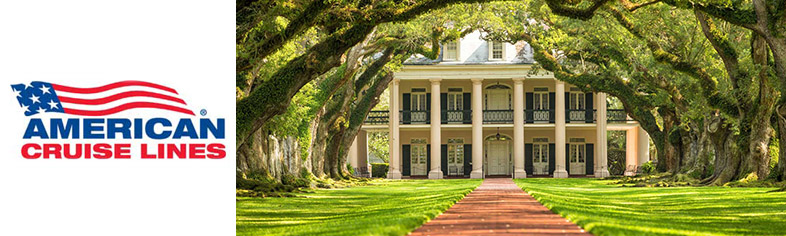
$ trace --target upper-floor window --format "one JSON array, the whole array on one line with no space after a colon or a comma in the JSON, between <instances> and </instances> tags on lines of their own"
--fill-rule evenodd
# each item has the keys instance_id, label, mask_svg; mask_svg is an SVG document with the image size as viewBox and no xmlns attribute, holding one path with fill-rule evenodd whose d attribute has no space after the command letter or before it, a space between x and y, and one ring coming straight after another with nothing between
<instances>
[{"instance_id":1,"label":"upper-floor window","mask_svg":"<svg viewBox=\"0 0 786 236\"><path fill-rule=\"evenodd\" d=\"M452 41L450 42L446 42L444 45L444 52L443 59L449 61L458 60L458 42L456 41Z\"/></svg>"},{"instance_id":2,"label":"upper-floor window","mask_svg":"<svg viewBox=\"0 0 786 236\"><path fill-rule=\"evenodd\" d=\"M411 110L416 111L426 111L427 109L427 102L426 89L424 88L412 88L411 92Z\"/></svg>"},{"instance_id":3,"label":"upper-floor window","mask_svg":"<svg viewBox=\"0 0 786 236\"><path fill-rule=\"evenodd\" d=\"M488 42L491 44L490 51L490 59L493 60L500 60L504 59L504 43L495 41L491 41L493 42Z\"/></svg>"},{"instance_id":4,"label":"upper-floor window","mask_svg":"<svg viewBox=\"0 0 786 236\"><path fill-rule=\"evenodd\" d=\"M447 110L451 111L462 110L463 110L463 99L462 88L450 88L449 87L447 97L448 95L447 107L448 105Z\"/></svg>"}]
</instances>

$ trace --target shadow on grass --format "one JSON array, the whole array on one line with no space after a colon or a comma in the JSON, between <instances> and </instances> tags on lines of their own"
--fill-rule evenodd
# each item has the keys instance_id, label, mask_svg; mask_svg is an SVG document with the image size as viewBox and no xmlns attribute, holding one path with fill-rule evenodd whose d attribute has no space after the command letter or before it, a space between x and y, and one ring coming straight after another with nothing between
<instances>
[{"instance_id":1,"label":"shadow on grass","mask_svg":"<svg viewBox=\"0 0 786 236\"><path fill-rule=\"evenodd\" d=\"M300 194L295 198L240 198L236 205L236 223L237 235L377 235L403 235L413 230L428 220L434 218L462 198L480 184L480 180L409 180L405 181L386 181L370 185L350 188L317 190L313 193Z\"/></svg>"},{"instance_id":2,"label":"shadow on grass","mask_svg":"<svg viewBox=\"0 0 786 236\"><path fill-rule=\"evenodd\" d=\"M586 230L597 235L730 235L761 235L786 234L786 193L769 193L770 188L687 187L659 188L628 188L608 185L608 181L592 179L524 179L514 181L527 192L553 211L580 225Z\"/></svg>"}]
</instances>

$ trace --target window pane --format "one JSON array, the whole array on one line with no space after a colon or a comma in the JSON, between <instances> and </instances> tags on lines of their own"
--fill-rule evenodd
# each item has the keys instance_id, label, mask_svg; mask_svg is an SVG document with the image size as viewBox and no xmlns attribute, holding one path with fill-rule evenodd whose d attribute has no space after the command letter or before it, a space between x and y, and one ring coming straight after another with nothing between
<instances>
[{"instance_id":1,"label":"window pane","mask_svg":"<svg viewBox=\"0 0 786 236\"><path fill-rule=\"evenodd\" d=\"M464 110L464 95L460 94L456 94L456 110Z\"/></svg>"},{"instance_id":2,"label":"window pane","mask_svg":"<svg viewBox=\"0 0 786 236\"><path fill-rule=\"evenodd\" d=\"M535 104L534 109L540 109L540 94L535 94L535 95L533 100L534 106Z\"/></svg>"},{"instance_id":3,"label":"window pane","mask_svg":"<svg viewBox=\"0 0 786 236\"><path fill-rule=\"evenodd\" d=\"M577 109L577 102L578 102L576 98L576 94L572 92L570 101L569 105L569 109Z\"/></svg>"},{"instance_id":4,"label":"window pane","mask_svg":"<svg viewBox=\"0 0 786 236\"><path fill-rule=\"evenodd\" d=\"M448 103L447 101L448 106L447 110L455 110L455 98L456 98L455 94L448 94Z\"/></svg>"}]
</instances>

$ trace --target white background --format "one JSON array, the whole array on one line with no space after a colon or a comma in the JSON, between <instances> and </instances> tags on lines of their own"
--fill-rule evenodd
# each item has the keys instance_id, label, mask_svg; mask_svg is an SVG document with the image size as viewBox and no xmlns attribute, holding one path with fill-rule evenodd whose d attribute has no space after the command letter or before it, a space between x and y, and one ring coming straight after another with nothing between
<instances>
[{"instance_id":1,"label":"white background","mask_svg":"<svg viewBox=\"0 0 786 236\"><path fill-rule=\"evenodd\" d=\"M234 167L235 162L234 57L234 1L1 1L0 9L0 133L0 235L233 235L235 228ZM142 160L135 149L131 160L27 160L21 157L20 150L23 143L42 140L23 140L22 136L30 117L24 117L9 85L37 80L78 87L92 87L122 80L141 80L159 83L176 89L199 119L199 110L207 109L207 118L226 118L226 139L201 142L223 142L227 147L227 158L219 160ZM113 117L137 118L166 117L173 121L184 118L182 114L145 109L138 109L119 113ZM75 116L59 114L34 115L38 118L70 118ZM140 142L158 143L150 140L118 140L138 146ZM69 140L60 142L80 143L96 141Z\"/></svg>"}]
</instances>

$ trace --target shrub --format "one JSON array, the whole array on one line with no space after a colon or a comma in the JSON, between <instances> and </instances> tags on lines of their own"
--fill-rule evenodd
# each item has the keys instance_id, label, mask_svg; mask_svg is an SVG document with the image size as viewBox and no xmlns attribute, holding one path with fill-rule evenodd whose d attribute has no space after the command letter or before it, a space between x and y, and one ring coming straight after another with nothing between
<instances>
[{"instance_id":1,"label":"shrub","mask_svg":"<svg viewBox=\"0 0 786 236\"><path fill-rule=\"evenodd\" d=\"M385 163L372 163L372 177L382 178L386 178L387 177L387 173L389 168L389 164Z\"/></svg>"},{"instance_id":2,"label":"shrub","mask_svg":"<svg viewBox=\"0 0 786 236\"><path fill-rule=\"evenodd\" d=\"M649 174L654 173L655 169L655 165L650 161L647 162L641 165L642 173L647 174Z\"/></svg>"},{"instance_id":3,"label":"shrub","mask_svg":"<svg viewBox=\"0 0 786 236\"><path fill-rule=\"evenodd\" d=\"M293 188L306 188L310 187L310 181L307 179L295 177L296 176L288 174L283 176L281 181L283 185L295 187ZM292 190L286 189L290 191Z\"/></svg>"},{"instance_id":4,"label":"shrub","mask_svg":"<svg viewBox=\"0 0 786 236\"><path fill-rule=\"evenodd\" d=\"M347 162L346 167L350 175L353 176L355 175L355 171L353 167L349 162L348 164Z\"/></svg>"}]
</instances>

